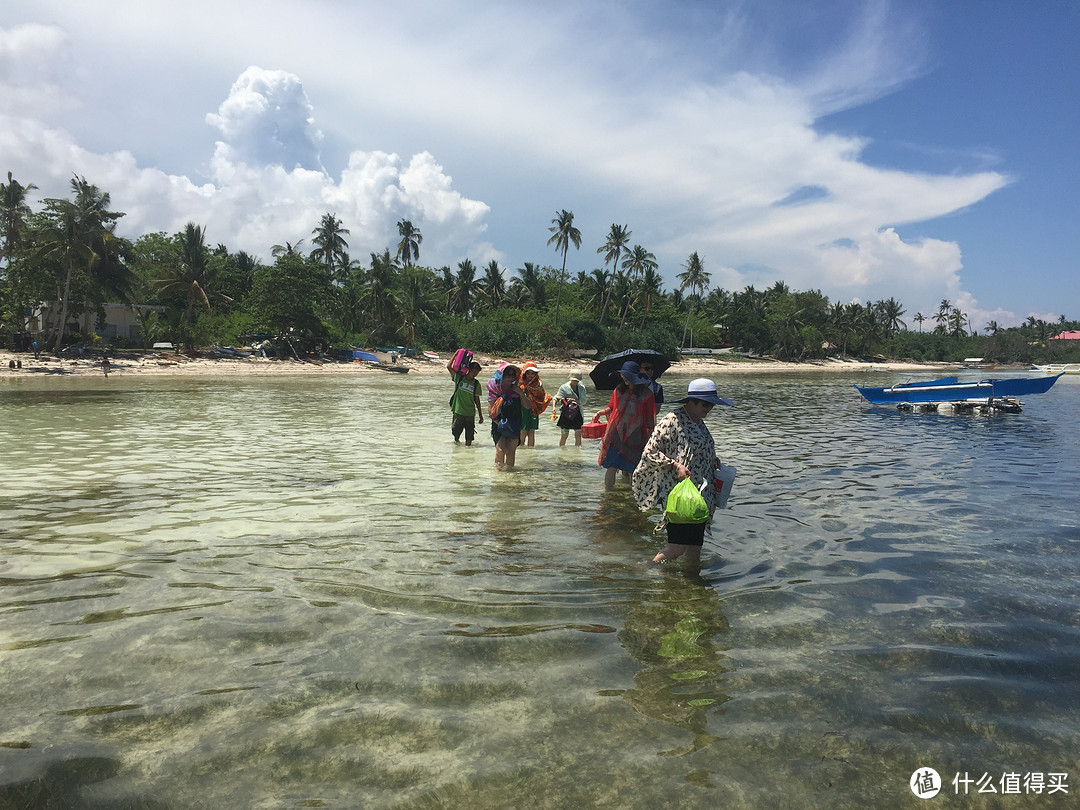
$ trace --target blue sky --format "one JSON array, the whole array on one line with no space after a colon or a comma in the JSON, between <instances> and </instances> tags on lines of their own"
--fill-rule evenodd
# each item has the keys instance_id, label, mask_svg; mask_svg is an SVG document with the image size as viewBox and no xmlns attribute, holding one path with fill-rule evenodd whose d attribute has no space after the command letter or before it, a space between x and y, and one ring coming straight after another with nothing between
<instances>
[{"instance_id":1,"label":"blue sky","mask_svg":"<svg viewBox=\"0 0 1080 810\"><path fill-rule=\"evenodd\" d=\"M734 290L784 281L794 289L819 289L838 302L897 297L911 315L932 313L945 298L969 313L973 325L1080 317L1079 168L1074 142L1080 123L1080 2L983 0L667 2L397 2L190 0L185 4L81 0L5 0L0 12L0 169L39 187L38 196L64 196L73 173L110 192L127 234L180 230L189 219L205 226L210 240L269 259L272 244L306 239L327 210L343 219L354 259L396 243L396 221L407 217L424 233L420 261L434 266L497 259L509 272L527 262L558 265L547 228L560 208L572 210L584 241L567 262L573 272L602 267L597 251L612 223L629 225L633 242L655 253L670 290L691 251L700 253L715 285Z\"/></svg>"}]
</instances>

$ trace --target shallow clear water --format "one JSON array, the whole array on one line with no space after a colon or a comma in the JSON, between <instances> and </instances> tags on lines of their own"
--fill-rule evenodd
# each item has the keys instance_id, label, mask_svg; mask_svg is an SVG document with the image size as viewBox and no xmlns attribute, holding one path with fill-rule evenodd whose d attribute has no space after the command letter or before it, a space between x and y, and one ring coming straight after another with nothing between
<instances>
[{"instance_id":1,"label":"shallow clear water","mask_svg":"<svg viewBox=\"0 0 1080 810\"><path fill-rule=\"evenodd\" d=\"M661 544L623 485L605 494L594 443L558 449L556 428L543 419L536 450L519 450L517 471L495 474L487 433L469 450L450 440L447 380L410 376L229 380L97 379L10 381L0 394L0 807L920 807L907 782L916 767L936 767L952 805L977 807L987 796L955 796L953 774L1068 773L1069 793L1000 796L1004 807L1064 807L1080 793L1080 597L1080 508L1080 380L1065 378L1017 415L988 417L905 414L861 401L850 382L894 381L890 374L723 377L721 387L739 403L708 418L723 459L740 470L727 512L719 517L699 574L646 563ZM664 384L672 400L687 380L668 374Z\"/></svg>"}]
</instances>

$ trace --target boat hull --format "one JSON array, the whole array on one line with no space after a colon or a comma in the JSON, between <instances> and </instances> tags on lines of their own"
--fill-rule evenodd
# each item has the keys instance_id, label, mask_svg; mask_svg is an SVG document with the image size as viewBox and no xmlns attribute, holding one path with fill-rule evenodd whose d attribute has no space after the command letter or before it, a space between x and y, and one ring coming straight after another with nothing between
<instances>
[{"instance_id":1,"label":"boat hull","mask_svg":"<svg viewBox=\"0 0 1080 810\"><path fill-rule=\"evenodd\" d=\"M1055 375L1063 373L1072 375L1076 374L1080 374L1080 363L1073 363L1069 364L1055 364L1039 365L1033 366L1033 369L1048 374Z\"/></svg>"},{"instance_id":2,"label":"boat hull","mask_svg":"<svg viewBox=\"0 0 1080 810\"><path fill-rule=\"evenodd\" d=\"M1026 378L992 379L966 383L958 382L954 377L922 383L906 384L883 388L854 386L866 400L875 404L958 402L1023 396L1044 393L1049 390L1062 375Z\"/></svg>"}]
</instances>

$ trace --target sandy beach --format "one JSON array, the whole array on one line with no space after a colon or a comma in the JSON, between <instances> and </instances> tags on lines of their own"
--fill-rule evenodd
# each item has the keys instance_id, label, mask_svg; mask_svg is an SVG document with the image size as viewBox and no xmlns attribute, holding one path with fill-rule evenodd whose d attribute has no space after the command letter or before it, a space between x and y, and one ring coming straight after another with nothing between
<instances>
[{"instance_id":1,"label":"sandy beach","mask_svg":"<svg viewBox=\"0 0 1080 810\"><path fill-rule=\"evenodd\" d=\"M147 376L210 377L313 375L384 375L388 372L359 361L330 361L319 363L253 357L242 359L189 358L175 354L148 353L137 357L122 357L111 360L109 377ZM789 363L767 360L724 359L720 356L686 358L674 363L666 376L719 376L750 373L850 373L854 371L941 372L957 368L957 364L935 363L814 361L805 363ZM0 351L0 378L39 378L45 376L105 376L100 361L95 358L58 359L44 354L36 361L32 354ZM498 357L482 354L476 356L484 367L483 376L505 360L537 362L543 377L560 382L574 369L586 376L596 362L592 358ZM447 374L445 365L450 355L440 355L441 360L430 360L426 358L399 358L397 365L407 368L411 374L439 376ZM22 363L22 368L10 368L11 362Z\"/></svg>"}]
</instances>

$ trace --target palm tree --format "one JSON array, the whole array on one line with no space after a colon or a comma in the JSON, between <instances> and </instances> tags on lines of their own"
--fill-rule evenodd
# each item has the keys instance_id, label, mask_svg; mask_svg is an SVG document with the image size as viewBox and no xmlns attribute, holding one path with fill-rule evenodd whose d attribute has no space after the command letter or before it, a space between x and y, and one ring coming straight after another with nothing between
<instances>
[{"instance_id":1,"label":"palm tree","mask_svg":"<svg viewBox=\"0 0 1080 810\"><path fill-rule=\"evenodd\" d=\"M287 241L283 244L274 244L271 249L271 255L276 258L284 256L300 256L300 247L304 240L300 239L294 244Z\"/></svg>"},{"instance_id":2,"label":"palm tree","mask_svg":"<svg viewBox=\"0 0 1080 810\"><path fill-rule=\"evenodd\" d=\"M886 339L890 337L895 333L906 328L906 324L900 318L905 312L900 303L895 298L891 297L884 301L880 302L880 307Z\"/></svg>"},{"instance_id":3,"label":"palm tree","mask_svg":"<svg viewBox=\"0 0 1080 810\"><path fill-rule=\"evenodd\" d=\"M690 289L691 293L695 293L700 297L710 284L710 277L704 266L702 261L697 252L692 252L684 266L684 272L677 275L681 283L680 291ZM689 306L687 310L687 315L684 324L684 331L680 345L684 347L689 320L693 307Z\"/></svg>"},{"instance_id":4,"label":"palm tree","mask_svg":"<svg viewBox=\"0 0 1080 810\"><path fill-rule=\"evenodd\" d=\"M629 274L625 272L620 271L615 273L611 283L611 287L609 298L619 309L625 312L632 308L634 295L634 288Z\"/></svg>"},{"instance_id":5,"label":"palm tree","mask_svg":"<svg viewBox=\"0 0 1080 810\"><path fill-rule=\"evenodd\" d=\"M492 259L484 269L484 275L479 284L480 288L488 306L494 309L501 307L506 296L506 283L497 261Z\"/></svg>"},{"instance_id":6,"label":"palm tree","mask_svg":"<svg viewBox=\"0 0 1080 810\"><path fill-rule=\"evenodd\" d=\"M589 297L586 304L586 309L598 315L598 324L602 326L604 316L611 290L612 275L608 270L594 269L586 278L584 287Z\"/></svg>"},{"instance_id":7,"label":"palm tree","mask_svg":"<svg viewBox=\"0 0 1080 810\"><path fill-rule=\"evenodd\" d=\"M937 312L932 318L936 323L935 332L945 333L949 320L950 314L952 310L952 303L946 299L942 299Z\"/></svg>"},{"instance_id":8,"label":"palm tree","mask_svg":"<svg viewBox=\"0 0 1080 810\"><path fill-rule=\"evenodd\" d=\"M764 351L769 344L769 331L765 320L766 312L766 301L764 292L756 290L753 285L749 285L741 292L733 294L731 326L742 346L755 350Z\"/></svg>"},{"instance_id":9,"label":"palm tree","mask_svg":"<svg viewBox=\"0 0 1080 810\"><path fill-rule=\"evenodd\" d=\"M351 234L349 230L343 227L343 222L331 213L325 213L322 218L318 227L312 230L313 237L312 242L316 247L310 254L311 258L322 263L326 268L328 276L334 281L343 281L344 269L348 262L348 256L347 252L348 244L343 235Z\"/></svg>"},{"instance_id":10,"label":"palm tree","mask_svg":"<svg viewBox=\"0 0 1080 810\"><path fill-rule=\"evenodd\" d=\"M185 339L189 341L194 310L196 306L204 307L207 312L211 310L210 296L213 282L210 263L210 253L205 241L204 228L188 221L183 232L176 235L180 261L173 274L164 278L155 280L154 284L161 293L178 292L184 294L187 304L184 319L186 327ZM214 294L226 300L232 300L219 293Z\"/></svg>"},{"instance_id":11,"label":"palm tree","mask_svg":"<svg viewBox=\"0 0 1080 810\"><path fill-rule=\"evenodd\" d=\"M647 267L639 282L638 298L644 302L644 308L639 328L639 332L643 331L646 319L650 312L654 298L662 294L663 280L655 268Z\"/></svg>"},{"instance_id":12,"label":"palm tree","mask_svg":"<svg viewBox=\"0 0 1080 810\"><path fill-rule=\"evenodd\" d=\"M513 279L509 286L505 300L505 304L509 307L514 309L521 310L528 306L530 298L530 294L527 288L517 279Z\"/></svg>"},{"instance_id":13,"label":"palm tree","mask_svg":"<svg viewBox=\"0 0 1080 810\"><path fill-rule=\"evenodd\" d=\"M428 321L433 308L430 295L431 285L428 271L409 265L404 269L400 297L400 309L404 319L401 329L406 343L406 349L415 343L417 324L422 321Z\"/></svg>"},{"instance_id":14,"label":"palm tree","mask_svg":"<svg viewBox=\"0 0 1080 810\"><path fill-rule=\"evenodd\" d=\"M23 185L13 179L10 170L7 174L7 183L0 183L0 234L3 238L3 243L0 247L0 261L6 259L9 266L11 258L21 240L26 218L32 211L26 201L27 193L37 188L34 184Z\"/></svg>"},{"instance_id":15,"label":"palm tree","mask_svg":"<svg viewBox=\"0 0 1080 810\"><path fill-rule=\"evenodd\" d=\"M541 269L534 263L526 262L523 267L518 269L519 278L514 279L511 286L523 288L527 292L527 296L516 296L521 299L531 301L531 305L536 309L542 309L546 307L546 287Z\"/></svg>"},{"instance_id":16,"label":"palm tree","mask_svg":"<svg viewBox=\"0 0 1080 810\"><path fill-rule=\"evenodd\" d=\"M852 319L849 308L841 302L836 302L828 306L827 321L830 342L834 345L840 344L842 358L847 358L847 349L852 333Z\"/></svg>"},{"instance_id":17,"label":"palm tree","mask_svg":"<svg viewBox=\"0 0 1080 810\"><path fill-rule=\"evenodd\" d=\"M137 320L139 327L139 333L143 349L147 348L156 340L159 333L160 325L160 317L157 311L148 307L137 308L132 305L132 310Z\"/></svg>"},{"instance_id":18,"label":"palm tree","mask_svg":"<svg viewBox=\"0 0 1080 810\"><path fill-rule=\"evenodd\" d=\"M922 330L922 326L923 322L927 319L921 312L917 312L915 316L913 316L913 321L919 325L919 330L921 334Z\"/></svg>"},{"instance_id":19,"label":"palm tree","mask_svg":"<svg viewBox=\"0 0 1080 810\"><path fill-rule=\"evenodd\" d=\"M773 295L767 305L766 321L768 325L773 349L780 359L788 359L799 360L810 347L806 345L803 329L807 324L805 308L800 306L800 299L787 293L785 284L785 292Z\"/></svg>"},{"instance_id":20,"label":"palm tree","mask_svg":"<svg viewBox=\"0 0 1080 810\"><path fill-rule=\"evenodd\" d=\"M90 330L90 314L95 310L100 318L104 319L103 305L107 302L130 303L131 292L136 282L136 277L127 264L132 259L132 246L129 240L116 236L111 229L102 233L95 247L96 259L87 267L86 278L88 282L85 292L84 326L82 331L87 334Z\"/></svg>"},{"instance_id":21,"label":"palm tree","mask_svg":"<svg viewBox=\"0 0 1080 810\"><path fill-rule=\"evenodd\" d=\"M996 335L999 330L1000 332L1000 326L996 320L990 320L984 328L984 331L988 332L991 336Z\"/></svg>"},{"instance_id":22,"label":"palm tree","mask_svg":"<svg viewBox=\"0 0 1080 810\"><path fill-rule=\"evenodd\" d=\"M343 270L343 279L340 287L332 292L332 307L335 323L345 335L352 335L364 329L365 315L363 304L367 281L367 273L361 262L350 258Z\"/></svg>"},{"instance_id":23,"label":"palm tree","mask_svg":"<svg viewBox=\"0 0 1080 810\"><path fill-rule=\"evenodd\" d=\"M964 337L966 330L967 316L959 308L955 308L948 314L948 322L949 336L956 338Z\"/></svg>"},{"instance_id":24,"label":"palm tree","mask_svg":"<svg viewBox=\"0 0 1080 810\"><path fill-rule=\"evenodd\" d=\"M783 280L777 280L765 293L766 302L769 303L786 297L790 295L790 288Z\"/></svg>"},{"instance_id":25,"label":"palm tree","mask_svg":"<svg viewBox=\"0 0 1080 810\"><path fill-rule=\"evenodd\" d=\"M478 283L475 277L476 269L469 258L458 263L458 271L456 275L453 296L454 310L467 320L473 308L473 303L478 287Z\"/></svg>"},{"instance_id":26,"label":"palm tree","mask_svg":"<svg viewBox=\"0 0 1080 810\"><path fill-rule=\"evenodd\" d=\"M605 266L609 264L618 269L621 255L629 241L632 234L627 225L612 224L604 245L597 249L598 254L603 253Z\"/></svg>"},{"instance_id":27,"label":"palm tree","mask_svg":"<svg viewBox=\"0 0 1080 810\"><path fill-rule=\"evenodd\" d=\"M613 223L604 245L597 249L597 253L603 253L605 268L610 264L615 272L619 271L621 255L628 244L632 234L627 225L618 225ZM606 300L601 309L606 309Z\"/></svg>"},{"instance_id":28,"label":"palm tree","mask_svg":"<svg viewBox=\"0 0 1080 810\"><path fill-rule=\"evenodd\" d=\"M705 300L706 314L720 329L722 340L726 343L728 336L728 328L727 321L734 308L734 296L726 290L718 287L710 291Z\"/></svg>"},{"instance_id":29,"label":"palm tree","mask_svg":"<svg viewBox=\"0 0 1080 810\"><path fill-rule=\"evenodd\" d=\"M567 254L571 243L579 250L581 239L580 231L573 226L574 213L563 209L556 216L552 221L553 225L548 229L552 234L548 241L549 245L554 244L557 252L562 252L563 256L562 268L560 273L554 324L557 327L561 298L561 294L566 268Z\"/></svg>"},{"instance_id":30,"label":"palm tree","mask_svg":"<svg viewBox=\"0 0 1080 810\"><path fill-rule=\"evenodd\" d=\"M40 255L44 260L55 263L63 276L58 281L60 304L60 318L53 351L59 351L67 324L73 282L77 274L85 273L86 280L92 283L95 265L115 262L119 257L119 241L114 232L116 221L125 214L108 210L111 203L111 196L77 175L71 180L74 200L48 199L44 201L49 222L40 236Z\"/></svg>"},{"instance_id":31,"label":"palm tree","mask_svg":"<svg viewBox=\"0 0 1080 810\"><path fill-rule=\"evenodd\" d=\"M631 281L640 277L648 270L656 270L658 266L655 255L648 251L639 245L635 245L624 260L621 267L627 272ZM620 331L624 326L631 302L629 298L625 302L620 323Z\"/></svg>"},{"instance_id":32,"label":"palm tree","mask_svg":"<svg viewBox=\"0 0 1080 810\"><path fill-rule=\"evenodd\" d=\"M438 281L441 294L446 303L446 313L451 314L453 306L453 294L455 283L453 272L449 266L443 266L439 271Z\"/></svg>"},{"instance_id":33,"label":"palm tree","mask_svg":"<svg viewBox=\"0 0 1080 810\"><path fill-rule=\"evenodd\" d=\"M237 254L230 254L230 263L234 280L234 284L241 296L251 290L254 277L261 264L259 259L241 250ZM350 264L347 260L344 266L344 273L347 278L349 272Z\"/></svg>"},{"instance_id":34,"label":"palm tree","mask_svg":"<svg viewBox=\"0 0 1080 810\"><path fill-rule=\"evenodd\" d=\"M360 299L378 328L387 328L394 318L399 301L396 290L397 284L397 269L387 250L381 254L371 253L371 265L366 277Z\"/></svg>"},{"instance_id":35,"label":"palm tree","mask_svg":"<svg viewBox=\"0 0 1080 810\"><path fill-rule=\"evenodd\" d=\"M864 306L854 301L849 308L852 313L851 320L854 336L861 339L861 345L864 350L877 338L880 326L874 306L868 305Z\"/></svg>"},{"instance_id":36,"label":"palm tree","mask_svg":"<svg viewBox=\"0 0 1080 810\"><path fill-rule=\"evenodd\" d=\"M423 239L421 232L408 220L403 219L397 223L398 232L400 237L396 252L396 258L401 261L403 266L411 266L419 257L419 247Z\"/></svg>"}]
</instances>

